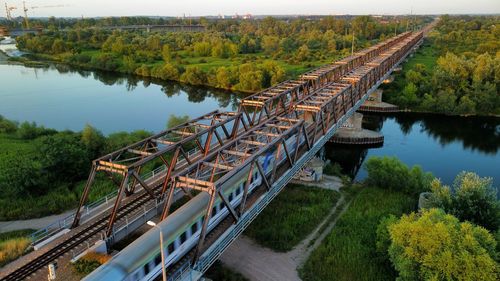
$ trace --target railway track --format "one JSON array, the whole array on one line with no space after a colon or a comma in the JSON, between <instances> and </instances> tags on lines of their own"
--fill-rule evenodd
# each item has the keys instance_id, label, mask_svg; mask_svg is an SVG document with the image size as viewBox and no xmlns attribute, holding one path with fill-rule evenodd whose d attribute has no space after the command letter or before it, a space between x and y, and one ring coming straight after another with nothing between
<instances>
[{"instance_id":1,"label":"railway track","mask_svg":"<svg viewBox=\"0 0 500 281\"><path fill-rule=\"evenodd\" d=\"M91 238L106 229L107 225L108 216L104 216L80 231L60 244L54 247L48 251L7 275L0 280L5 281L15 281L22 280L28 277L32 274L41 269L53 261L62 256ZM122 218L136 210L145 203L150 200L149 194L144 193L130 201L130 203L121 207L117 218Z\"/></svg>"}]
</instances>

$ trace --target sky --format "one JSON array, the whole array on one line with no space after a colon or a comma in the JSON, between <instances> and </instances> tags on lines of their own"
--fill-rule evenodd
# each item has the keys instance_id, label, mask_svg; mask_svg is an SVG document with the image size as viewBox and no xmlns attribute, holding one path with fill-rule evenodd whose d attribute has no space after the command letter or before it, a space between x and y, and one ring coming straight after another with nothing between
<instances>
[{"instance_id":1,"label":"sky","mask_svg":"<svg viewBox=\"0 0 500 281\"><path fill-rule=\"evenodd\" d=\"M63 7L42 7L28 10L28 16L85 17L108 16L132 16L137 15L160 16L192 16L248 14L259 15L278 15L293 14L310 15L314 14L325 15L350 14L409 14L412 9L414 14L453 14L500 13L500 0L301 0L169 0L43 0L26 0L27 7L40 6L56 6L63 5ZM5 16L4 1L10 6L16 6L19 8L12 12L13 16L19 16L22 12L22 0L1 0L1 11L0 16Z\"/></svg>"}]
</instances>

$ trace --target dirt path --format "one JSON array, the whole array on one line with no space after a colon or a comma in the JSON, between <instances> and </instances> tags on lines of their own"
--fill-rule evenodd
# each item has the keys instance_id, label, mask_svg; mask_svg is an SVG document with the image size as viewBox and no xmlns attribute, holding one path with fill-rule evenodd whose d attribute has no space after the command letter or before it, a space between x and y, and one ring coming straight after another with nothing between
<instances>
[{"instance_id":1,"label":"dirt path","mask_svg":"<svg viewBox=\"0 0 500 281\"><path fill-rule=\"evenodd\" d=\"M76 211L70 210L61 214L48 216L40 218L34 219L23 220L7 221L0 221L0 233L5 232L16 230L25 229L40 229L45 227L52 223L64 218L70 215Z\"/></svg>"},{"instance_id":2,"label":"dirt path","mask_svg":"<svg viewBox=\"0 0 500 281\"><path fill-rule=\"evenodd\" d=\"M304 263L313 250L319 246L322 241L331 231L335 225L338 219L348 207L350 202L344 205L344 196L342 196L324 220L317 227L311 234L292 250L286 253L277 253L272 250L259 245L246 236L240 236L224 253L220 259L222 263L236 271L239 272L252 281L301 281L297 269ZM342 207L341 211L333 221L330 220L335 214L338 207ZM320 233L323 225L329 223L329 225ZM310 245L311 241L316 238L314 245Z\"/></svg>"}]
</instances>

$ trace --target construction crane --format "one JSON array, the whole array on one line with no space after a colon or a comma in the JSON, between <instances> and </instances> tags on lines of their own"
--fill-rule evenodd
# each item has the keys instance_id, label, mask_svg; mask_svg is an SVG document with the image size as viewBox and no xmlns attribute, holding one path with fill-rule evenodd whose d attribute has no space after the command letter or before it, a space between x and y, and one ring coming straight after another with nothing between
<instances>
[{"instance_id":1,"label":"construction crane","mask_svg":"<svg viewBox=\"0 0 500 281\"><path fill-rule=\"evenodd\" d=\"M65 5L57 5L39 6L35 6L29 7L29 9L26 7L26 3L27 2L23 1L23 9L24 13L25 25L26 29L29 29L30 27L29 23L28 14L27 15L28 10L31 10L42 8L54 8L65 7Z\"/></svg>"},{"instance_id":2,"label":"construction crane","mask_svg":"<svg viewBox=\"0 0 500 281\"><path fill-rule=\"evenodd\" d=\"M17 7L13 6L8 6L8 5L5 1L6 16L7 20L12 20L12 18L11 11L17 9Z\"/></svg>"}]
</instances>

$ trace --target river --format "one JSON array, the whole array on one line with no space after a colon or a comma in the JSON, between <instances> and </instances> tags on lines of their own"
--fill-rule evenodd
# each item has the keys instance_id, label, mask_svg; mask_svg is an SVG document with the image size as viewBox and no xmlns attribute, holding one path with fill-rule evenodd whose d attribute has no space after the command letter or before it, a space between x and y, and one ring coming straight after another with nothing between
<instances>
[{"instance_id":1,"label":"river","mask_svg":"<svg viewBox=\"0 0 500 281\"><path fill-rule=\"evenodd\" d=\"M187 86L177 83L152 81L106 73L71 69L65 66L54 66L39 68L2 64L0 68L0 114L12 120L25 121L33 121L50 128L80 130L88 123L107 134L119 131L131 131L141 129L157 132L165 128L168 118L172 115L186 115L196 117L213 110L235 110L241 95L200 87ZM364 127L382 132L385 137L384 146L377 148L342 147L329 145L325 148L327 158L340 163L345 171L357 179L362 179L367 175L360 167L364 160L373 155L396 156L409 165L418 164L425 170L429 171L446 183L451 184L456 174L463 170L475 171L482 176L494 177L496 187L500 185L500 159L498 152L500 145L500 118L460 117L450 117L405 113L391 116L365 116Z\"/></svg>"}]
</instances>

